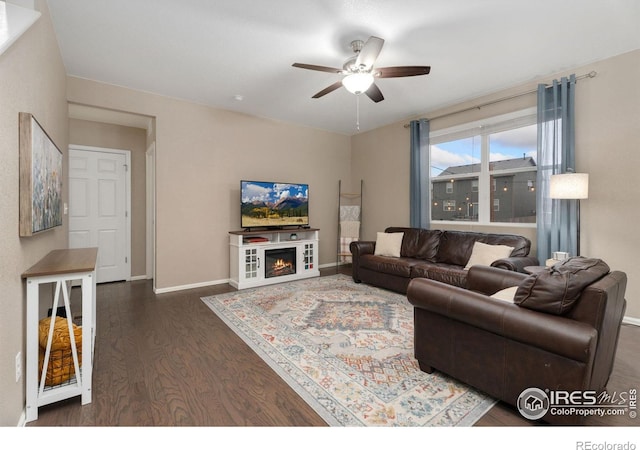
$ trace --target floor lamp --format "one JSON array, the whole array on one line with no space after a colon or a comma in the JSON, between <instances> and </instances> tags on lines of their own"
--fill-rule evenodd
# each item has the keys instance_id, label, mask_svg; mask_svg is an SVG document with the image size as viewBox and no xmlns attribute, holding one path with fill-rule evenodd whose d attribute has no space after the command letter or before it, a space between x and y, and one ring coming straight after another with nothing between
<instances>
[{"instance_id":1,"label":"floor lamp","mask_svg":"<svg viewBox=\"0 0 640 450\"><path fill-rule=\"evenodd\" d=\"M589 174L583 173L576 173L570 172L568 173L551 175L550 182L550 198L555 199L568 199L577 200L577 256L580 256L580 199L588 199L588 194Z\"/></svg>"}]
</instances>

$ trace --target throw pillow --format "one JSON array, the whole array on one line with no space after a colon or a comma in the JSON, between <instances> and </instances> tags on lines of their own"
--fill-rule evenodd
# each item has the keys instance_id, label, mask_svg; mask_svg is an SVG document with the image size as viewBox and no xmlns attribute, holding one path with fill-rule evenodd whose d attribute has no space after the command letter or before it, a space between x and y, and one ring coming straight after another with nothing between
<instances>
[{"instance_id":1,"label":"throw pillow","mask_svg":"<svg viewBox=\"0 0 640 450\"><path fill-rule=\"evenodd\" d=\"M400 257L400 252L404 233L392 233L378 232L377 235L376 244L374 252L375 255L383 256Z\"/></svg>"},{"instance_id":2,"label":"throw pillow","mask_svg":"<svg viewBox=\"0 0 640 450\"><path fill-rule=\"evenodd\" d=\"M496 260L509 257L514 248L504 245L490 245L479 242L475 242L472 251L472 253L464 269L467 270L474 265L485 265L489 266Z\"/></svg>"},{"instance_id":3,"label":"throw pillow","mask_svg":"<svg viewBox=\"0 0 640 450\"><path fill-rule=\"evenodd\" d=\"M514 302L514 299L518 286L512 286L514 287L509 287L501 290L497 292L490 296L490 297L512 303Z\"/></svg>"},{"instance_id":4,"label":"throw pillow","mask_svg":"<svg viewBox=\"0 0 640 450\"><path fill-rule=\"evenodd\" d=\"M608 265L599 259L580 257L572 257L546 270L530 275L519 285L513 302L527 308L543 312L561 315L569 311L578 299L583 289L606 275L610 270Z\"/></svg>"}]
</instances>

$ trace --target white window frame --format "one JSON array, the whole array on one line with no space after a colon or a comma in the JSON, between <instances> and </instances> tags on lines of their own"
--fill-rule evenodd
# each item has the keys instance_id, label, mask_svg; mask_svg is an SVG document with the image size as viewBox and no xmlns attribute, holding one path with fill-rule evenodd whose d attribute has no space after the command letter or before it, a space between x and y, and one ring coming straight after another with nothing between
<instances>
[{"instance_id":1,"label":"white window frame","mask_svg":"<svg viewBox=\"0 0 640 450\"><path fill-rule=\"evenodd\" d=\"M429 141L429 146L475 136L481 136L481 170L478 174L478 220L473 222L475 225L523 228L536 228L536 223L498 222L491 222L491 211L495 207L491 201L491 190L496 190L495 179L490 183L491 176L506 173L511 174L519 172L531 172L531 167L498 171L489 171L489 136L494 133L532 125L537 122L537 112L535 107L506 114L492 117L436 131L430 132ZM469 178L470 174L455 175L448 174L441 177L431 177L430 181L447 179L453 183L458 178ZM430 212L429 218L430 224L460 225L459 221L438 220L432 221Z\"/></svg>"},{"instance_id":2,"label":"white window frame","mask_svg":"<svg viewBox=\"0 0 640 450\"><path fill-rule=\"evenodd\" d=\"M446 193L448 194L452 194L454 191L454 185L453 181L451 181L446 183Z\"/></svg>"}]
</instances>

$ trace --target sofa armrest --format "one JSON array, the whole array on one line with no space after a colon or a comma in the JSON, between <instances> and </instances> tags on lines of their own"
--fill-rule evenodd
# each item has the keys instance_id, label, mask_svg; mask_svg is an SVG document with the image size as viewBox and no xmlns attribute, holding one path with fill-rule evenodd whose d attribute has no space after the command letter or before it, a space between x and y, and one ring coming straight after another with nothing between
<instances>
[{"instance_id":1,"label":"sofa armrest","mask_svg":"<svg viewBox=\"0 0 640 450\"><path fill-rule=\"evenodd\" d=\"M529 266L539 266L539 261L536 257L530 256L516 256L518 257L513 257L503 258L495 261L490 265L493 267L524 273L524 267Z\"/></svg>"},{"instance_id":2,"label":"sofa armrest","mask_svg":"<svg viewBox=\"0 0 640 450\"><path fill-rule=\"evenodd\" d=\"M491 295L503 289L510 287L517 286L525 280L528 276L527 274L509 270L494 267L479 265L471 267L467 274L467 288L472 291L476 291L487 295Z\"/></svg>"},{"instance_id":3,"label":"sofa armrest","mask_svg":"<svg viewBox=\"0 0 640 450\"><path fill-rule=\"evenodd\" d=\"M353 255L373 254L375 250L375 241L352 241L350 244L350 249Z\"/></svg>"},{"instance_id":4,"label":"sofa armrest","mask_svg":"<svg viewBox=\"0 0 640 450\"><path fill-rule=\"evenodd\" d=\"M349 246L352 256L352 276L353 280L357 283L361 282L359 276L360 256L367 254L374 254L375 248L375 241L352 241Z\"/></svg>"},{"instance_id":5,"label":"sofa armrest","mask_svg":"<svg viewBox=\"0 0 640 450\"><path fill-rule=\"evenodd\" d=\"M413 306L492 333L502 337L536 347L578 361L589 363L594 355L598 334L596 330L587 324L562 317L522 308L512 303L492 298L480 293L471 291L424 278L417 278L410 282L407 292L407 298Z\"/></svg>"}]
</instances>

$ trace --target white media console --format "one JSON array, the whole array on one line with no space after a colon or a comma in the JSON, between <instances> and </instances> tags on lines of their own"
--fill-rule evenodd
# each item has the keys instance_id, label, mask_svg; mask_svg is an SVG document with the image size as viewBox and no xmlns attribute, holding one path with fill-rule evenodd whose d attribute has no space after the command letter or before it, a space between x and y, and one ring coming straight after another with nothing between
<instances>
[{"instance_id":1,"label":"white media console","mask_svg":"<svg viewBox=\"0 0 640 450\"><path fill-rule=\"evenodd\" d=\"M309 228L257 231L230 231L230 284L237 289L242 289L319 276L318 259L318 241L319 229Z\"/></svg>"}]
</instances>

